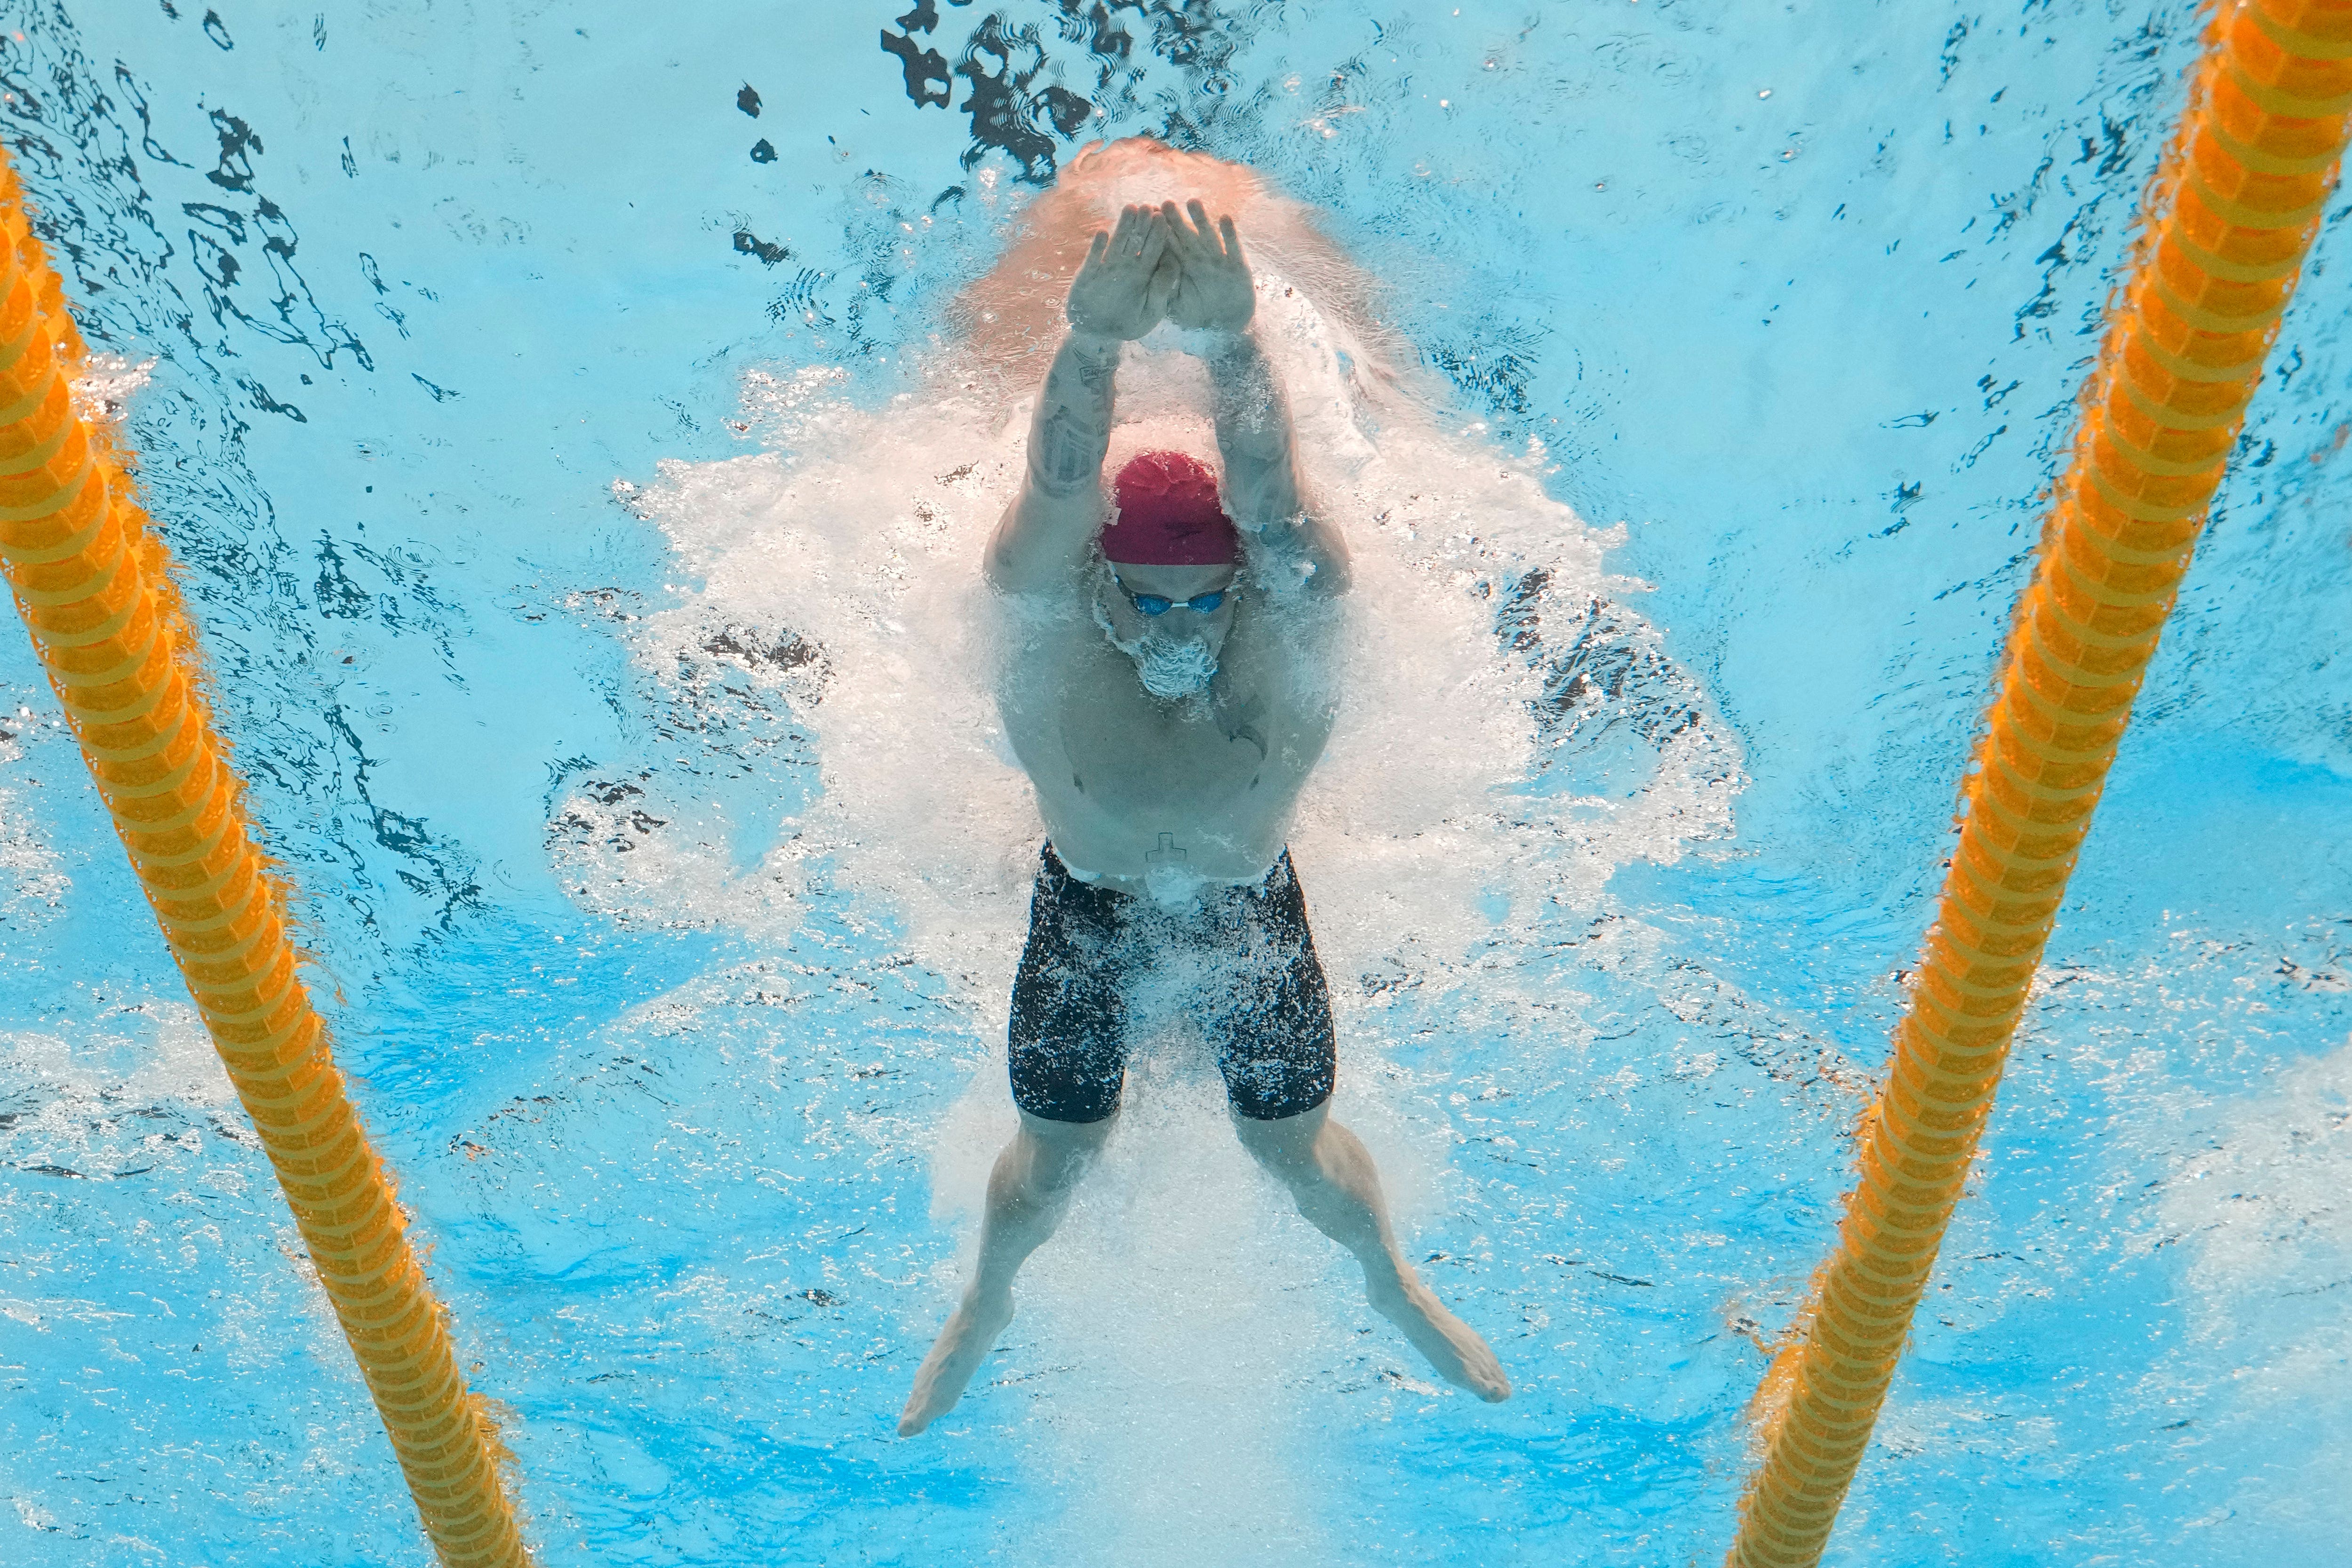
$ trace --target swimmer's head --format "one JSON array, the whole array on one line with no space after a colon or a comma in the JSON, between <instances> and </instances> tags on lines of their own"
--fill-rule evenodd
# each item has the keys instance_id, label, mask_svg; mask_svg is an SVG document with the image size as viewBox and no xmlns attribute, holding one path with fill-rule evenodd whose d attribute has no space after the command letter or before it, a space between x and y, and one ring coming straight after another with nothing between
<instances>
[{"instance_id":1,"label":"swimmer's head","mask_svg":"<svg viewBox=\"0 0 2352 1568\"><path fill-rule=\"evenodd\" d=\"M1113 515L1101 532L1100 544L1105 558L1115 564L1150 566L1229 566L1239 559L1239 536L1221 502L1216 477L1200 460L1180 452L1160 450L1140 453L1121 467L1113 484Z\"/></svg>"},{"instance_id":2,"label":"swimmer's head","mask_svg":"<svg viewBox=\"0 0 2352 1568\"><path fill-rule=\"evenodd\" d=\"M1155 451L1139 455L1123 466L1114 484L1114 511L1099 538L1103 559L1095 599L1095 617L1108 640L1136 662L1142 685L1155 696L1177 700L1207 691L1235 612L1239 536L1219 503L1214 476L1199 461L1179 452Z\"/></svg>"},{"instance_id":3,"label":"swimmer's head","mask_svg":"<svg viewBox=\"0 0 2352 1568\"><path fill-rule=\"evenodd\" d=\"M1184 565L1122 564L1100 562L1093 611L1096 622L1114 646L1135 661L1140 684L1154 696L1173 701L1205 695L1218 669L1222 651L1233 624L1239 590L1237 564Z\"/></svg>"}]
</instances>

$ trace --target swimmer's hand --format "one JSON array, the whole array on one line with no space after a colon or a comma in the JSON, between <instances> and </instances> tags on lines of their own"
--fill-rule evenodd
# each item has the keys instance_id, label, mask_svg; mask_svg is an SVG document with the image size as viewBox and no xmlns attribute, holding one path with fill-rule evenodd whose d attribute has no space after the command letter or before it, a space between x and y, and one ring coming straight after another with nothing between
<instances>
[{"instance_id":1,"label":"swimmer's hand","mask_svg":"<svg viewBox=\"0 0 2352 1568\"><path fill-rule=\"evenodd\" d=\"M1168 227L1151 208L1129 205L1110 233L1097 232L1068 296L1066 312L1073 330L1115 340L1141 338L1160 323L1175 277L1174 268L1161 267L1170 241Z\"/></svg>"},{"instance_id":2,"label":"swimmer's hand","mask_svg":"<svg viewBox=\"0 0 2352 1568\"><path fill-rule=\"evenodd\" d=\"M1166 318L1181 329L1238 332L1247 326L1255 310L1254 283L1231 216L1221 217L1213 229L1202 201L1188 202L1189 224L1172 201L1165 204L1160 214L1181 274L1166 305Z\"/></svg>"}]
</instances>

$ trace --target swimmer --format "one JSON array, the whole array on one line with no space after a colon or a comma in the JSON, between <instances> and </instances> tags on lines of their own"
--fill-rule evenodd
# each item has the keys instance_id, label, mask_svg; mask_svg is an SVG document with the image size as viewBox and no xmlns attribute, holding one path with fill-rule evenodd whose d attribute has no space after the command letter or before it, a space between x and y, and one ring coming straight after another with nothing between
<instances>
[{"instance_id":1,"label":"swimmer","mask_svg":"<svg viewBox=\"0 0 2352 1568\"><path fill-rule=\"evenodd\" d=\"M1446 1379L1494 1402L1511 1387L1489 1345L1438 1301L1399 1249L1375 1166L1360 1140L1328 1114L1337 1068L1333 1014L1285 838L1297 797L1329 736L1334 708L1314 674L1349 571L1345 542L1303 502L1286 400L1251 329L1255 290L1234 224L1194 202L1126 208L1109 233L1096 233L1066 297L1067 330L1047 372L1030 431L1025 482L986 549L985 572L1018 619L1021 639L999 698L1008 737L1033 782L1047 829L1012 1003L1010 1077L1021 1127L992 1166L975 1274L919 1372L897 1429L916 1435L952 1407L1013 1316L1015 1271L1051 1235L1114 1124L1124 1081L1128 1008L1137 983L1157 973L1181 977L1188 1015L1214 1043L1239 1140L1314 1225L1360 1262L1370 1301ZM1120 350L1167 320L1209 371L1221 476L1194 455L1164 450L1134 456L1103 492Z\"/></svg>"}]
</instances>

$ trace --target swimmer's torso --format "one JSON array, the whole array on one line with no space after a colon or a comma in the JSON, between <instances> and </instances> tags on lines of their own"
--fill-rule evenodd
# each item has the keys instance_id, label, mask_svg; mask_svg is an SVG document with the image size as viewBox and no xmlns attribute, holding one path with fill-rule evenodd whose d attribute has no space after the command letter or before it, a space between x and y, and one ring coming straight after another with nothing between
<instances>
[{"instance_id":1,"label":"swimmer's torso","mask_svg":"<svg viewBox=\"0 0 2352 1568\"><path fill-rule=\"evenodd\" d=\"M1268 632L1255 614L1237 617L1207 698L1171 702L1152 697L1140 685L1134 663L1081 617L1033 632L1011 664L999 700L1011 744L1032 779L1052 844L1075 874L1142 887L1171 873L1221 883L1256 883L1281 854L1297 796L1328 739L1333 714L1300 677L1310 647Z\"/></svg>"}]
</instances>

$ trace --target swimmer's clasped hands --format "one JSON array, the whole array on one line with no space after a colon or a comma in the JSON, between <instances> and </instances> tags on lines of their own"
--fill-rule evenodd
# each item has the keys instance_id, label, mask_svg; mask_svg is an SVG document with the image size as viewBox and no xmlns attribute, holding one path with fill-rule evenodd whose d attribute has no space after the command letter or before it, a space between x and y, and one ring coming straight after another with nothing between
<instances>
[{"instance_id":1,"label":"swimmer's clasped hands","mask_svg":"<svg viewBox=\"0 0 2352 1568\"><path fill-rule=\"evenodd\" d=\"M1133 340L1146 335L1163 319L1181 329L1231 333L1245 329L1255 311L1255 287L1232 217L1222 217L1212 226L1204 205L1195 198L1182 213L1171 200L1158 209L1128 205L1112 231L1097 233L1070 291L1066 309L1074 331L1107 340Z\"/></svg>"}]
</instances>

